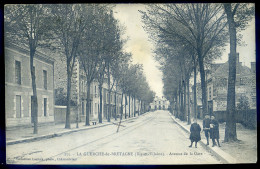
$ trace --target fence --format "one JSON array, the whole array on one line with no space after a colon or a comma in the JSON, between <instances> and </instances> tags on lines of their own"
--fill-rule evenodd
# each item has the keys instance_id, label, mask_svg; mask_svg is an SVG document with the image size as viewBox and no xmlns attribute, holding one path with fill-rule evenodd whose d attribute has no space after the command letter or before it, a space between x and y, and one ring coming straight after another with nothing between
<instances>
[{"instance_id":1,"label":"fence","mask_svg":"<svg viewBox=\"0 0 260 169\"><path fill-rule=\"evenodd\" d=\"M236 113L236 120L237 122L242 124L246 127L253 129L256 129L257 125L257 113L256 109L252 109L248 110L237 110ZM225 122L226 120L226 111L215 111L214 114L219 122Z\"/></svg>"}]
</instances>

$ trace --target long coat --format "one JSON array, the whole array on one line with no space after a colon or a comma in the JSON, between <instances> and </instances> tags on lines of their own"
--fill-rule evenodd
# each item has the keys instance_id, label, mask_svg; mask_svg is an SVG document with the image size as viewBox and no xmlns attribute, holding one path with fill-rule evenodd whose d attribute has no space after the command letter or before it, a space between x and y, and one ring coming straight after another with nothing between
<instances>
[{"instance_id":1,"label":"long coat","mask_svg":"<svg viewBox=\"0 0 260 169\"><path fill-rule=\"evenodd\" d=\"M205 118L203 121L203 128L210 128L210 124L211 120L209 118Z\"/></svg>"},{"instance_id":2,"label":"long coat","mask_svg":"<svg viewBox=\"0 0 260 169\"><path fill-rule=\"evenodd\" d=\"M193 143L193 141L197 142L201 140L201 138L200 134L201 128L199 124L195 123L193 123L190 128L190 139Z\"/></svg>"},{"instance_id":3,"label":"long coat","mask_svg":"<svg viewBox=\"0 0 260 169\"><path fill-rule=\"evenodd\" d=\"M211 124L213 124L213 128L210 128L210 138L213 139L219 139L219 125L218 121L214 119L215 120L211 120Z\"/></svg>"}]
</instances>

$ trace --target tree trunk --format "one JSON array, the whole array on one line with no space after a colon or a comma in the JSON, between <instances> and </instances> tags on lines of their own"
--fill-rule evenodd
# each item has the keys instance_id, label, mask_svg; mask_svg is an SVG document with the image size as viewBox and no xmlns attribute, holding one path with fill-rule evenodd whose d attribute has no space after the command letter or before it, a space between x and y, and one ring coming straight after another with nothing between
<instances>
[{"instance_id":1,"label":"tree trunk","mask_svg":"<svg viewBox=\"0 0 260 169\"><path fill-rule=\"evenodd\" d=\"M194 114L196 120L197 118L197 100L196 91L197 93L196 88L197 90L196 83L196 73L197 75L196 70L196 61L194 58L194 86L193 91L194 89L194 96L193 94L194 98L193 100L194 100L193 104L194 102Z\"/></svg>"},{"instance_id":2,"label":"tree trunk","mask_svg":"<svg viewBox=\"0 0 260 169\"><path fill-rule=\"evenodd\" d=\"M187 122L188 120L188 125L191 124L190 109L190 97L189 82L189 76L186 83L187 85L187 109L188 117Z\"/></svg>"},{"instance_id":3,"label":"tree trunk","mask_svg":"<svg viewBox=\"0 0 260 169\"><path fill-rule=\"evenodd\" d=\"M120 119L119 124L117 129L117 133L119 131L119 127L120 127L123 114L123 105L122 107L123 103L123 91L121 97L121 102L120 115Z\"/></svg>"},{"instance_id":4,"label":"tree trunk","mask_svg":"<svg viewBox=\"0 0 260 169\"><path fill-rule=\"evenodd\" d=\"M115 100L115 111L114 109L115 115L115 120L117 120L117 99L116 101L117 96L116 98L117 93L115 91L115 98L114 96Z\"/></svg>"},{"instance_id":5,"label":"tree trunk","mask_svg":"<svg viewBox=\"0 0 260 169\"><path fill-rule=\"evenodd\" d=\"M183 84L183 96L184 94L183 98L184 96L183 100L184 98L183 104L184 102L183 107L183 113L182 111L183 115L183 121L186 121L187 119L187 115L186 108L187 104L186 93L186 83L184 79Z\"/></svg>"},{"instance_id":6,"label":"tree trunk","mask_svg":"<svg viewBox=\"0 0 260 169\"><path fill-rule=\"evenodd\" d=\"M180 82L180 90L181 88L180 93L180 102L181 106L180 107L180 111L179 116L180 114L180 120L184 121L183 120L183 116L184 106L183 99L184 101L183 94L183 89L182 82Z\"/></svg>"},{"instance_id":7,"label":"tree trunk","mask_svg":"<svg viewBox=\"0 0 260 169\"><path fill-rule=\"evenodd\" d=\"M142 102L141 99L138 104L138 117L140 115Z\"/></svg>"},{"instance_id":8,"label":"tree trunk","mask_svg":"<svg viewBox=\"0 0 260 169\"><path fill-rule=\"evenodd\" d=\"M181 106L181 89L180 85L181 86L179 82L179 87L177 88L179 88L178 93L178 98L177 111L177 118L181 119L180 118Z\"/></svg>"},{"instance_id":9,"label":"tree trunk","mask_svg":"<svg viewBox=\"0 0 260 169\"><path fill-rule=\"evenodd\" d=\"M65 128L69 129L71 128L70 123L70 103L71 87L71 81L72 73L69 67L69 64L67 64L67 98L66 103L67 101L66 115L66 119Z\"/></svg>"},{"instance_id":10,"label":"tree trunk","mask_svg":"<svg viewBox=\"0 0 260 169\"><path fill-rule=\"evenodd\" d=\"M89 82L87 82L87 98L86 113L86 118L85 125L88 126L90 125L90 102L91 104L90 95L90 87L91 83Z\"/></svg>"},{"instance_id":11,"label":"tree trunk","mask_svg":"<svg viewBox=\"0 0 260 169\"><path fill-rule=\"evenodd\" d=\"M121 106L120 111L121 117L120 115L120 120L122 120L123 112L123 93L122 91L121 98Z\"/></svg>"},{"instance_id":12,"label":"tree trunk","mask_svg":"<svg viewBox=\"0 0 260 169\"><path fill-rule=\"evenodd\" d=\"M99 123L102 123L102 115L103 107L102 109L103 102L102 98L103 100L102 93L102 84L99 84L99 94L100 98L99 96L100 100L100 105L99 110L100 108L98 116L99 120Z\"/></svg>"},{"instance_id":13,"label":"tree trunk","mask_svg":"<svg viewBox=\"0 0 260 169\"><path fill-rule=\"evenodd\" d=\"M237 140L236 127L236 123L235 96L235 92L236 72L236 29L234 20L234 16L231 8L231 4L229 2L228 4L224 4L225 14L226 12L229 27L230 41L230 47L229 66L229 72L228 85L227 102L226 121L225 136L224 141L226 142L231 141L235 141Z\"/></svg>"},{"instance_id":14,"label":"tree trunk","mask_svg":"<svg viewBox=\"0 0 260 169\"><path fill-rule=\"evenodd\" d=\"M107 66L108 76L108 94L109 92L108 97L108 122L110 122L111 114L111 96L110 81L110 66L108 62Z\"/></svg>"},{"instance_id":15,"label":"tree trunk","mask_svg":"<svg viewBox=\"0 0 260 169\"><path fill-rule=\"evenodd\" d=\"M133 103L134 107L134 118L136 115L135 116L136 108L136 104L135 95L133 99L134 99L134 105Z\"/></svg>"},{"instance_id":16,"label":"tree trunk","mask_svg":"<svg viewBox=\"0 0 260 169\"><path fill-rule=\"evenodd\" d=\"M32 109L34 127L33 134L38 134L38 103L37 98L36 81L35 72L33 66L34 59L35 49L31 49L31 46L30 49L30 68L31 72L32 86L33 94L32 101L32 105L31 109Z\"/></svg>"},{"instance_id":17,"label":"tree trunk","mask_svg":"<svg viewBox=\"0 0 260 169\"><path fill-rule=\"evenodd\" d=\"M130 98L130 93L129 96L129 118L131 117L131 113L130 109L131 111L131 107L130 104L131 106L130 101L131 101Z\"/></svg>"},{"instance_id":18,"label":"tree trunk","mask_svg":"<svg viewBox=\"0 0 260 169\"><path fill-rule=\"evenodd\" d=\"M127 106L126 107L127 103L127 95L125 93L125 119L127 119L127 110L126 112L127 108L126 110Z\"/></svg>"},{"instance_id":19,"label":"tree trunk","mask_svg":"<svg viewBox=\"0 0 260 169\"><path fill-rule=\"evenodd\" d=\"M176 118L177 116L177 112L178 106L177 108L178 102L178 93L176 93L175 98L174 102L175 100L174 105L174 114Z\"/></svg>"},{"instance_id":20,"label":"tree trunk","mask_svg":"<svg viewBox=\"0 0 260 169\"><path fill-rule=\"evenodd\" d=\"M140 101L141 102L140 109L140 113L138 115L142 114L143 108L143 103L144 102Z\"/></svg>"},{"instance_id":21,"label":"tree trunk","mask_svg":"<svg viewBox=\"0 0 260 169\"><path fill-rule=\"evenodd\" d=\"M199 51L198 53L199 63L200 75L201 79L201 83L202 99L202 107L203 115L202 115L204 118L205 114L207 114L207 99L206 88L205 75L204 64L202 56L201 55Z\"/></svg>"}]
</instances>

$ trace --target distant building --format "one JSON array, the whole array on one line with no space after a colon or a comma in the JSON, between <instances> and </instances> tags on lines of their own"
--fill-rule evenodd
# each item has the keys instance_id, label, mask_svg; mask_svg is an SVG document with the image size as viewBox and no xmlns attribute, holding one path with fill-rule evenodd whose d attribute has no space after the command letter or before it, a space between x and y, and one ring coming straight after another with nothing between
<instances>
[{"instance_id":1,"label":"distant building","mask_svg":"<svg viewBox=\"0 0 260 169\"><path fill-rule=\"evenodd\" d=\"M6 43L5 46L5 95L6 125L7 127L14 126L31 125L33 122L31 107L31 98L33 94L30 70L30 59L29 50L27 47L14 44L10 43ZM36 52L34 60L34 69L36 77L36 81L38 104L38 122L41 123L50 122L54 122L54 60L48 56L40 52Z\"/></svg>"},{"instance_id":2,"label":"distant building","mask_svg":"<svg viewBox=\"0 0 260 169\"><path fill-rule=\"evenodd\" d=\"M156 96L153 102L151 103L150 104L150 109L153 110L168 110L169 106L170 106L170 102L163 96L161 98L157 96Z\"/></svg>"}]
</instances>

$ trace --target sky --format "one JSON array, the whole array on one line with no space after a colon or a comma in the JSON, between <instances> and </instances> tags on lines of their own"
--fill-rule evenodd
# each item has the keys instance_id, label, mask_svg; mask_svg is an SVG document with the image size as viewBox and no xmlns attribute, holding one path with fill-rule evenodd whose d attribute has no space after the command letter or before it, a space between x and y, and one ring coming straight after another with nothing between
<instances>
[{"instance_id":1,"label":"sky","mask_svg":"<svg viewBox=\"0 0 260 169\"><path fill-rule=\"evenodd\" d=\"M154 46L149 40L147 32L145 32L142 26L144 25L141 19L141 15L137 10L145 10L145 4L117 4L114 10L114 14L115 18L119 20L120 24L124 25L125 29L125 35L129 39L123 49L127 52L131 52L133 59L133 63L143 64L144 72L150 87L159 97L163 96L163 89L162 74L158 68L158 63L154 60L153 56L153 52ZM237 50L240 56L240 61L244 65L248 66L250 68L250 62L255 62L255 25L253 20L246 30L242 32L243 36L243 40L247 45L242 47L238 46ZM227 46L225 51L220 59L213 61L216 63L223 63L228 60L229 46Z\"/></svg>"}]
</instances>

